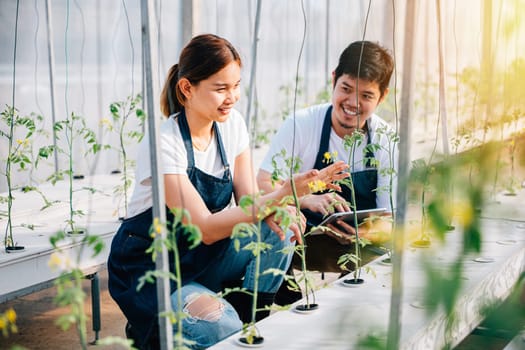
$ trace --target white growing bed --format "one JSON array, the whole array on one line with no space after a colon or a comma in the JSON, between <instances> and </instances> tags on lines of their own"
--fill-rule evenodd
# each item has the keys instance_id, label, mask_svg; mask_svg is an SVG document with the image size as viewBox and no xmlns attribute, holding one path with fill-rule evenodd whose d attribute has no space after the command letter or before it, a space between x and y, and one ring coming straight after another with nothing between
<instances>
[{"instance_id":1,"label":"white growing bed","mask_svg":"<svg viewBox=\"0 0 525 350\"><path fill-rule=\"evenodd\" d=\"M509 295L525 268L525 209L522 204L525 200L523 189L517 197L500 196L501 203L491 205L483 213L494 213L493 218L482 218L483 234L482 253L478 256L466 256L464 262L464 285L456 306L457 322L446 337L444 313L442 309L430 316L422 302L423 290L427 283L421 262L421 256L431 257L433 266L449 267L462 247L463 236L459 228L447 234L445 245L441 246L435 241L430 248L406 248L403 257L403 292L402 296L400 349L442 349L447 338L454 347L483 321L482 308L493 303L501 302ZM315 294L319 309L309 314L301 314L292 310L277 311L267 318L259 322L257 326L265 340L261 348L289 350L296 349L358 349L357 342L368 335L376 335L386 340L392 285L392 267L380 263L381 258L369 264L373 272L364 273L365 284L357 287L346 287L338 280ZM209 349L216 350L240 348L237 341L241 334L235 334ZM304 299L297 303L305 303Z\"/></svg>"}]
</instances>

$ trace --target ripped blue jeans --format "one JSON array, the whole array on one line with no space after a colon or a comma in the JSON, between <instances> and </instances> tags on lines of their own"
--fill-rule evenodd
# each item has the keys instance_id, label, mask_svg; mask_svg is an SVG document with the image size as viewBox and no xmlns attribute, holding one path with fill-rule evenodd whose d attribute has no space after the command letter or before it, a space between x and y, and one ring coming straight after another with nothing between
<instances>
[{"instance_id":1,"label":"ripped blue jeans","mask_svg":"<svg viewBox=\"0 0 525 350\"><path fill-rule=\"evenodd\" d=\"M204 349L241 330L242 324L235 310L225 299L217 297L217 292L221 291L224 282L243 279L243 288L253 290L255 274L255 257L251 251L241 249L255 239L251 237L240 239L240 252L235 251L233 239L224 255L217 263L210 267L195 281L184 285L181 290L182 311L187 315L183 320L183 337L193 342L192 349ZM273 247L260 253L260 273L270 268L281 269L284 273L289 267L293 253L292 248L285 254L281 250L294 244L290 242L291 231L287 232L285 240L281 241L277 235L263 222L261 226L261 240ZM271 274L260 274L258 281L258 291L266 293L276 293L283 280L283 275L275 275ZM177 311L178 299L177 291L171 295L172 308Z\"/></svg>"}]
</instances>

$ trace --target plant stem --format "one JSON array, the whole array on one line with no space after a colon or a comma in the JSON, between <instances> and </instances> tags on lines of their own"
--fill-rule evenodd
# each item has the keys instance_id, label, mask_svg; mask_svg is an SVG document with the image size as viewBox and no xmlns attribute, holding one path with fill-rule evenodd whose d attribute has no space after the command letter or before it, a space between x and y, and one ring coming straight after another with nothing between
<instances>
[{"instance_id":1,"label":"plant stem","mask_svg":"<svg viewBox=\"0 0 525 350\"><path fill-rule=\"evenodd\" d=\"M124 217L127 217L128 200L127 193L128 185L127 162L127 154L124 139L124 135L125 125L128 119L129 115L131 111L131 106L132 100L130 103L130 107L127 113L123 117L121 127L119 134L120 149L121 151L123 166L123 170L124 184L123 188L124 202Z\"/></svg>"},{"instance_id":2,"label":"plant stem","mask_svg":"<svg viewBox=\"0 0 525 350\"><path fill-rule=\"evenodd\" d=\"M68 224L71 230L71 234L75 234L73 215L74 211L73 206L73 145L74 117L72 113L70 121L66 129L69 131L69 138L66 132L66 136L68 144L68 166L69 196L69 220Z\"/></svg>"},{"instance_id":3,"label":"plant stem","mask_svg":"<svg viewBox=\"0 0 525 350\"><path fill-rule=\"evenodd\" d=\"M425 200L426 188L428 185L428 180L427 178L424 182L421 197L421 208L422 216L421 235L420 239L425 241L426 237L426 223L427 219L426 217Z\"/></svg>"},{"instance_id":4,"label":"plant stem","mask_svg":"<svg viewBox=\"0 0 525 350\"><path fill-rule=\"evenodd\" d=\"M258 286L260 271L259 273L260 267L260 257L261 249L260 251L261 239L261 221L259 221L257 227L256 233L257 243L257 247L255 259L255 271L254 275L253 296L252 313L251 317L251 321L254 326L255 323L257 307Z\"/></svg>"},{"instance_id":5,"label":"plant stem","mask_svg":"<svg viewBox=\"0 0 525 350\"><path fill-rule=\"evenodd\" d=\"M174 262L176 281L177 288L176 291L177 303L176 318L177 324L176 349L183 349L183 336L182 311L182 285L180 265L180 261L176 232L174 232L173 237L173 242L172 247L174 254Z\"/></svg>"},{"instance_id":6,"label":"plant stem","mask_svg":"<svg viewBox=\"0 0 525 350\"><path fill-rule=\"evenodd\" d=\"M300 255L301 259L301 268L304 275L305 286L306 306L307 310L310 306L309 297L309 281L307 273L306 258L306 249L304 244L305 240L305 236L306 235L302 234L303 243ZM291 185L294 202L296 208L296 212L299 213L300 211L300 204L298 198L295 182L292 175L290 177ZM299 228L302 233L303 230L300 219L298 222Z\"/></svg>"},{"instance_id":7,"label":"plant stem","mask_svg":"<svg viewBox=\"0 0 525 350\"><path fill-rule=\"evenodd\" d=\"M79 299L77 302L76 308L78 308L77 313L77 330L79 335L79 339L83 350L87 350L87 345L86 322L86 316L84 310L84 298ZM82 291L82 278L81 273L79 277L78 275L75 280L76 287L75 287L78 291ZM75 304L71 306L75 309Z\"/></svg>"},{"instance_id":8,"label":"plant stem","mask_svg":"<svg viewBox=\"0 0 525 350\"><path fill-rule=\"evenodd\" d=\"M359 228L357 214L357 205L355 195L355 190L353 181L352 176L352 172L348 178L350 183L351 197L351 207L353 211L353 219L354 223L356 240L355 241L355 269L353 274L354 276L354 280L358 279L360 275L360 255L359 232ZM354 164L356 145L357 140L354 138L352 141L350 155L351 159L349 160L349 164L352 164L352 169ZM358 131L354 131L355 134Z\"/></svg>"},{"instance_id":9,"label":"plant stem","mask_svg":"<svg viewBox=\"0 0 525 350\"><path fill-rule=\"evenodd\" d=\"M389 182L389 187L388 189L390 206L392 217L391 233L394 234L396 229L396 215L394 207L393 193L394 179L394 171L390 171ZM394 142L391 136L389 139L389 156L391 169L395 169L395 146L392 144L396 142L395 140ZM391 257L392 251L392 246L388 250L389 257ZM392 237L391 239L392 243L393 241ZM397 136L397 133L394 135Z\"/></svg>"},{"instance_id":10,"label":"plant stem","mask_svg":"<svg viewBox=\"0 0 525 350\"><path fill-rule=\"evenodd\" d=\"M11 117L10 128L8 139L8 155L6 163L6 178L8 190L8 220L6 228L5 239L4 243L6 247L10 246L12 247L15 245L13 240L12 231L12 222L11 218L13 197L12 196L11 171L11 164L13 145L14 130L15 118L14 116L15 112L14 106L10 108L9 113Z\"/></svg>"}]
</instances>

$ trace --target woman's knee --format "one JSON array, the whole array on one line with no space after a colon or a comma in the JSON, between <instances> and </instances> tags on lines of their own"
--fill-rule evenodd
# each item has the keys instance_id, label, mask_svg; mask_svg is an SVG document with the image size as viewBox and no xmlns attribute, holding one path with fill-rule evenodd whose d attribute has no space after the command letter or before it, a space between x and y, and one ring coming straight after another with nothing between
<instances>
[{"instance_id":1,"label":"woman's knee","mask_svg":"<svg viewBox=\"0 0 525 350\"><path fill-rule=\"evenodd\" d=\"M219 320L224 312L225 306L220 299L207 293L199 293L195 292L187 296L184 305L183 310L185 314L196 321L201 320L211 322L215 322Z\"/></svg>"},{"instance_id":2,"label":"woman's knee","mask_svg":"<svg viewBox=\"0 0 525 350\"><path fill-rule=\"evenodd\" d=\"M183 311L185 315L184 324L184 333L187 338L195 342L195 349L199 349L208 347L224 339L242 328L242 324L237 314L231 305L223 299L217 297L208 293L201 293L195 292L186 296L184 300Z\"/></svg>"}]
</instances>

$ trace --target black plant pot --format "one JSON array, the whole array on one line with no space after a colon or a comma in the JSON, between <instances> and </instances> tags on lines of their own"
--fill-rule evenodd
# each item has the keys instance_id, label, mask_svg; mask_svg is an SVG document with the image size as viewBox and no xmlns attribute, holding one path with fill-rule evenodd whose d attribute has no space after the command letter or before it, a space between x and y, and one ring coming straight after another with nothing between
<instances>
[{"instance_id":1,"label":"black plant pot","mask_svg":"<svg viewBox=\"0 0 525 350\"><path fill-rule=\"evenodd\" d=\"M25 250L25 247L23 246L6 246L5 249L6 253L16 253L21 252Z\"/></svg>"},{"instance_id":2,"label":"black plant pot","mask_svg":"<svg viewBox=\"0 0 525 350\"><path fill-rule=\"evenodd\" d=\"M315 311L319 308L319 305L316 303L311 303L307 304L300 304L295 306L294 310L299 313L309 313Z\"/></svg>"},{"instance_id":3,"label":"black plant pot","mask_svg":"<svg viewBox=\"0 0 525 350\"><path fill-rule=\"evenodd\" d=\"M343 285L348 286L355 287L353 286L358 286L364 283L364 279L360 278L350 278L348 279L344 279L343 281Z\"/></svg>"},{"instance_id":4,"label":"black plant pot","mask_svg":"<svg viewBox=\"0 0 525 350\"><path fill-rule=\"evenodd\" d=\"M69 236L81 236L85 234L86 232L86 230L82 228L78 228L73 231L70 230L66 231L66 234Z\"/></svg>"},{"instance_id":5,"label":"black plant pot","mask_svg":"<svg viewBox=\"0 0 525 350\"><path fill-rule=\"evenodd\" d=\"M383 265L391 265L392 263L392 259L390 257L386 257L388 258L385 258L381 260L380 261L379 263Z\"/></svg>"},{"instance_id":6,"label":"black plant pot","mask_svg":"<svg viewBox=\"0 0 525 350\"><path fill-rule=\"evenodd\" d=\"M248 340L248 337L241 337L237 339L237 344L244 347L260 347L263 345L264 341L264 337L260 336L254 336L250 339L252 340L251 344Z\"/></svg>"}]
</instances>

